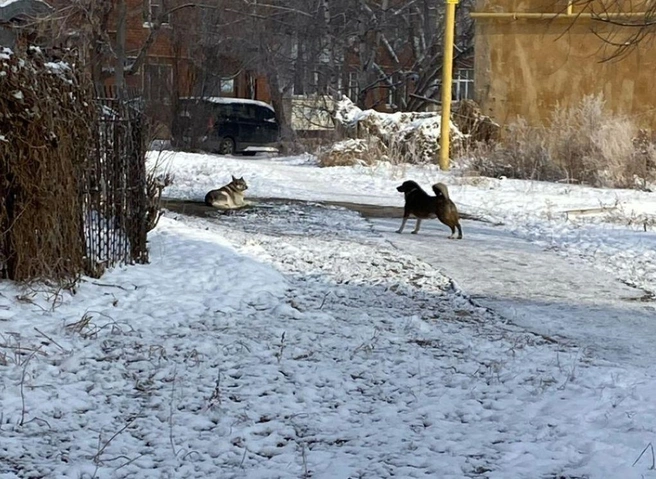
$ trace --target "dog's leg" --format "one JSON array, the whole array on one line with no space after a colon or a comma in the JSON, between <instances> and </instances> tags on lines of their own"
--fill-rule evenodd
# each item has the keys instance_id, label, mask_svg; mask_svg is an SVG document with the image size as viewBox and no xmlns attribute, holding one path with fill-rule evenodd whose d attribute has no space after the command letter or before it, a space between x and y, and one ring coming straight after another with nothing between
<instances>
[{"instance_id":1,"label":"dog's leg","mask_svg":"<svg viewBox=\"0 0 656 479\"><path fill-rule=\"evenodd\" d=\"M409 216L404 216L402 222L401 226L400 227L396 232L400 234L403 230L407 221L408 217Z\"/></svg>"},{"instance_id":2,"label":"dog's leg","mask_svg":"<svg viewBox=\"0 0 656 479\"><path fill-rule=\"evenodd\" d=\"M416 224L415 228L412 232L412 234L417 234L420 228L420 225L422 220L419 218L416 219Z\"/></svg>"}]
</instances>

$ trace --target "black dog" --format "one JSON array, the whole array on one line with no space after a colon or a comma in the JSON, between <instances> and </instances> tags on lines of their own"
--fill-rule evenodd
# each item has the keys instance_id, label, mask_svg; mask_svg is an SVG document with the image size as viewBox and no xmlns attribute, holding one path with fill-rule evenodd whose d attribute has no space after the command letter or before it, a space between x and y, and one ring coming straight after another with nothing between
<instances>
[{"instance_id":1,"label":"black dog","mask_svg":"<svg viewBox=\"0 0 656 479\"><path fill-rule=\"evenodd\" d=\"M452 235L448 238L453 238L457 227L458 233L458 239L462 239L462 230L459 221L459 215L456 206L450 199L446 185L439 183L432 186L433 191L437 196L431 196L424 191L416 182L409 180L397 187L397 191L404 193L405 199L404 214L402 224L397 232L401 234L410 215L416 216L416 225L412 233L415 234L419 231L422 219L437 218L443 223L451 228Z\"/></svg>"}]
</instances>

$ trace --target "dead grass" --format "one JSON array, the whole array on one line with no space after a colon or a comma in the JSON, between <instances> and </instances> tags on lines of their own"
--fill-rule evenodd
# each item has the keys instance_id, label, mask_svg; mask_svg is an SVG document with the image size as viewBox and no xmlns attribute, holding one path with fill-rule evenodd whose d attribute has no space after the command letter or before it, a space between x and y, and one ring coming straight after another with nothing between
<instances>
[{"instance_id":1,"label":"dead grass","mask_svg":"<svg viewBox=\"0 0 656 479\"><path fill-rule=\"evenodd\" d=\"M390 161L387 152L387 148L379 138L371 136L366 139L351 139L342 141L321 149L318 154L319 166L326 167L342 166L365 165L372 165L379 161Z\"/></svg>"},{"instance_id":2,"label":"dead grass","mask_svg":"<svg viewBox=\"0 0 656 479\"><path fill-rule=\"evenodd\" d=\"M613 114L606 109L602 96L587 96L577 105L566 109L556 108L545 127L533 127L521 119L509 125L502 141L493 147L480 144L464 153L472 170L482 175L496 177L503 176L514 178L587 184L595 186L627 188L645 188L656 179L656 145L645 131L640 130L629 118Z\"/></svg>"}]
</instances>

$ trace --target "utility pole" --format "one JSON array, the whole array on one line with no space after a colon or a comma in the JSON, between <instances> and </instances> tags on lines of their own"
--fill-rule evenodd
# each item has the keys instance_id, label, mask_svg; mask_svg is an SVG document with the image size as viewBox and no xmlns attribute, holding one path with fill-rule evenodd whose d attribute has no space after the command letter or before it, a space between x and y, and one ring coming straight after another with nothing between
<instances>
[{"instance_id":1,"label":"utility pole","mask_svg":"<svg viewBox=\"0 0 656 479\"><path fill-rule=\"evenodd\" d=\"M450 154L450 117L451 105L452 83L454 36L455 10L458 0L446 0L446 5L444 43L444 49L442 75L442 106L441 119L440 152L439 165L441 170L449 170Z\"/></svg>"}]
</instances>

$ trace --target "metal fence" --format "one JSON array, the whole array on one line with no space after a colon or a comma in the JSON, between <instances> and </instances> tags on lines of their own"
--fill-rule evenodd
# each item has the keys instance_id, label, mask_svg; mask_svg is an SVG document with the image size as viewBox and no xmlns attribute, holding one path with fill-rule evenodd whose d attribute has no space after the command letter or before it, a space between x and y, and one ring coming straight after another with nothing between
<instances>
[{"instance_id":1,"label":"metal fence","mask_svg":"<svg viewBox=\"0 0 656 479\"><path fill-rule=\"evenodd\" d=\"M87 274L98 276L108 267L121 263L144 263L148 261L147 240L147 199L146 192L147 174L145 164L146 140L145 120L139 99L117 99L101 93L97 101L100 113L89 160L80 180L80 192L84 215L83 223L86 246Z\"/></svg>"}]
</instances>

